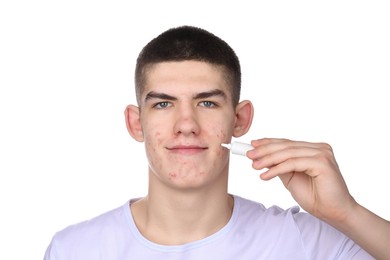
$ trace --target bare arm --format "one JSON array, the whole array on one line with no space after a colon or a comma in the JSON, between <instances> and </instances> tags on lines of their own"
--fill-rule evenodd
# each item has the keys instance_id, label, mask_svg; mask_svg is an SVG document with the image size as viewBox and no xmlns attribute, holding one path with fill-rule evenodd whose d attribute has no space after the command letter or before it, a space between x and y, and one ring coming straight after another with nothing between
<instances>
[{"instance_id":1,"label":"bare arm","mask_svg":"<svg viewBox=\"0 0 390 260\"><path fill-rule=\"evenodd\" d=\"M323 219L327 222L345 234L353 240L369 253L377 259L390 259L390 222L382 218L360 205L356 204L354 208L344 221L328 219L330 220Z\"/></svg>"}]
</instances>

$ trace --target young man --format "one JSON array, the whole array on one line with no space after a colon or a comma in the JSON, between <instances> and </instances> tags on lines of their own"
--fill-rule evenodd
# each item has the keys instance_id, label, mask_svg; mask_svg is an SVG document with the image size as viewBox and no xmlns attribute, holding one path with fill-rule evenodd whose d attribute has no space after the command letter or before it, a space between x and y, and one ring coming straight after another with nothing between
<instances>
[{"instance_id":1,"label":"young man","mask_svg":"<svg viewBox=\"0 0 390 260\"><path fill-rule=\"evenodd\" d=\"M253 107L250 101L239 101L241 77L239 61L234 52L223 40L202 29L185 26L171 29L163 33L146 45L138 57L135 75L136 94L138 106L129 105L125 112L128 131L135 141L144 142L148 162L149 186L148 193L144 198L133 199L124 205L105 214L62 230L55 235L45 255L46 260L79 259L187 259L313 259L390 259L390 224L358 204L349 193L338 167L330 146L326 144L293 141L284 139L261 139L252 141L253 149L246 154L253 162L253 169L269 168L267 172L261 174L262 179L267 180L278 176L300 206L311 214L300 213L298 208L283 210L277 207L266 208L261 204L228 193L229 151L220 145L247 133L251 125L253 114Z\"/></svg>"}]
</instances>

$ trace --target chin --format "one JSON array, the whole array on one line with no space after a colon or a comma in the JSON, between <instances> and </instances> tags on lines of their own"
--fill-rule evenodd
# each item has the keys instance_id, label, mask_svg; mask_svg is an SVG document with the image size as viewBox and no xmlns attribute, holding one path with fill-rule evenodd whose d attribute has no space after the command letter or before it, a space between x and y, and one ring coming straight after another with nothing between
<instances>
[{"instance_id":1,"label":"chin","mask_svg":"<svg viewBox=\"0 0 390 260\"><path fill-rule=\"evenodd\" d=\"M184 176L177 175L175 174L169 174L169 176L168 181L170 186L179 189L188 190L201 189L225 180L225 178L219 178L216 176L211 176L210 174L204 173L199 173L196 175L185 174Z\"/></svg>"}]
</instances>

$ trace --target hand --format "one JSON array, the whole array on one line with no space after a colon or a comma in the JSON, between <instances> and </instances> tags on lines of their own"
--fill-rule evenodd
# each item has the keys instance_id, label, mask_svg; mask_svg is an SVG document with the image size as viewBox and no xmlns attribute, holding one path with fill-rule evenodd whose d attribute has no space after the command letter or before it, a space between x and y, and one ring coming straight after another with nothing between
<instances>
[{"instance_id":1,"label":"hand","mask_svg":"<svg viewBox=\"0 0 390 260\"><path fill-rule=\"evenodd\" d=\"M305 210L315 216L328 222L342 222L357 204L349 192L340 171L334 156L331 146L324 143L315 143L295 141L284 139L273 139L267 138L252 141L252 145L255 149L248 152L247 156L253 160L253 168L259 170L267 167L269 170L261 174L260 178L264 180L269 180L278 176L300 206Z\"/></svg>"}]
</instances>

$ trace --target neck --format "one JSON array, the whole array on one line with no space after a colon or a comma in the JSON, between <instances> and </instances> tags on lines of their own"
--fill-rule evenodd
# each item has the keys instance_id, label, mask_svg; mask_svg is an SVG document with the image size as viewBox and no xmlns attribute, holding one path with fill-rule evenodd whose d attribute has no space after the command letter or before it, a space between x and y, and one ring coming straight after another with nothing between
<instances>
[{"instance_id":1,"label":"neck","mask_svg":"<svg viewBox=\"0 0 390 260\"><path fill-rule=\"evenodd\" d=\"M132 212L137 226L141 233L148 239L156 243L168 245L177 245L199 240L211 235L219 230L228 223L232 213L233 207L233 198L227 192L227 185L221 185L220 189L216 187L189 190L182 190L172 189L165 187L159 187L159 189L149 187L149 195L132 205Z\"/></svg>"}]
</instances>

